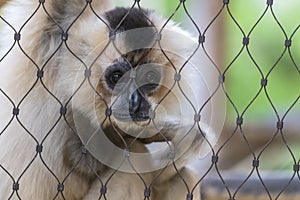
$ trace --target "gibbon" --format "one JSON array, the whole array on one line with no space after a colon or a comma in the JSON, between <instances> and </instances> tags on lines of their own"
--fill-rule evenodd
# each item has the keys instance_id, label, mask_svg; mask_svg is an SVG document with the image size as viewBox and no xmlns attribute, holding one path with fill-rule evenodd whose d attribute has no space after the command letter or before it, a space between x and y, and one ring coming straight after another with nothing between
<instances>
[{"instance_id":1,"label":"gibbon","mask_svg":"<svg viewBox=\"0 0 300 200\"><path fill-rule=\"evenodd\" d=\"M184 31L170 20L167 24L165 19L155 12L139 8L113 8L110 0L12 0L6 2L1 10L0 73L0 199L44 200L51 199L82 200L99 199L117 200L124 199L129 200L154 199L159 200L190 199L199 200L200 196L197 174L185 166L199 154L205 135L199 127L200 117L198 113L201 92L198 88L200 76L196 69L187 62L197 44L188 32Z\"/></svg>"}]
</instances>

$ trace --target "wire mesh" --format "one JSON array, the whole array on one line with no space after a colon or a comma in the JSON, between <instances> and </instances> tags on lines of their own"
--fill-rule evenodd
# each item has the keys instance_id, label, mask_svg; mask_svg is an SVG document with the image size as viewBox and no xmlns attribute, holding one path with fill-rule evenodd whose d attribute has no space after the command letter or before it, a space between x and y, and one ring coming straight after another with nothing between
<instances>
[{"instance_id":1,"label":"wire mesh","mask_svg":"<svg viewBox=\"0 0 300 200\"><path fill-rule=\"evenodd\" d=\"M131 6L115 25L111 26L102 14L97 11L94 1L89 0L78 2L78 6L74 8L74 3L62 2L65 10L73 9L79 12L65 19L58 17L64 9L52 7L44 0L40 0L35 3L35 9L29 10L20 27L14 27L13 22L14 15L0 16L2 24L13 38L11 46L5 45L9 49L2 50L0 63L2 68L11 72L12 78L20 81L14 85L5 85L5 76L0 86L1 106L4 117L0 124L0 138L3 151L0 162L2 182L0 196L9 199L37 199L32 193L42 194L40 187L47 187L50 191L43 197L51 199L83 199L82 193L68 186L71 182L78 182L77 190L82 186L82 191L88 191L86 187L91 185L91 180L98 182L96 194L90 199L110 199L108 192L114 193L127 187L132 181L139 182L142 195L144 199L168 199L155 193L155 186L170 167L180 180L182 188L178 189L184 191L187 200L197 197L198 188L213 173L225 192L224 199L244 199L240 194L248 183L252 183L250 178L257 177L261 186L264 199L282 199L293 182L300 183L299 166L299 158L289 143L288 135L290 129L285 125L291 112L296 112L299 121L299 93L289 105L285 105L285 109L278 108L270 94L270 79L280 65L281 60L287 57L292 65L286 67L293 71L298 80L300 71L297 63L297 59L292 47L297 44L296 36L299 31L300 24L289 34L285 29L273 7L277 2L270 0L261 3L261 7L265 10L258 16L248 32L240 23L231 10L231 6L235 1L224 0L219 2L219 7L205 27L200 27L190 12L186 0L180 0L172 13L162 23L160 27L156 26L142 7L143 1L139 0L134 1ZM157 45L161 54L171 67L172 78L171 85L161 98L150 117L149 123L154 120L156 112L160 105L177 86L192 110L194 120L182 139L184 144L184 137L193 134L193 129L197 130L196 135L204 136L204 141L210 148L210 162L202 175L198 177L196 183L190 184L183 175L175 160L174 150L163 133L159 133L161 140L165 142L170 150L169 161L150 179L146 174L138 170L131 158L131 149L134 148L142 131L129 141L124 137L124 133L113 124L113 109L121 95L112 103L106 102L105 94L94 85L92 76L97 64L112 47L117 51L118 56L125 59L122 51L116 41L116 35L124 22L136 11L140 10L149 26L154 27L155 41L149 49ZM115 136L106 136L110 138L117 138L115 142L124 150L120 163L103 176L102 172L107 168L95 161L85 162L93 159L88 148L90 138L86 140L86 146L79 143L64 144L74 148L76 152L62 152L60 144L55 142L54 138L58 136L57 132L63 124L74 138L78 135L78 131L74 127L75 122L69 119L70 110L73 109L73 103L86 85L105 106L100 124L110 123ZM217 76L211 78L216 83L213 91L198 108L181 87L182 72L189 69L188 63L195 57L197 52L202 52L210 63L207 67L216 72ZM196 31L198 41L184 62L178 67L168 52L164 48L161 39L167 26L172 23L174 17L180 9L185 18ZM215 97L217 92L221 92L228 102L228 109L234 112L235 122L231 119L226 123L230 128L216 147L207 139L200 123L203 111ZM216 21L223 20L224 15L228 15L229 19L224 23L231 23L240 33L240 39L241 47L227 64L219 64L219 58L213 57L207 47L207 42ZM271 16L277 29L282 35L281 53L274 60L274 65L265 67L260 64L251 48L256 35L256 29L268 15ZM109 31L104 46L91 61L87 62L75 46L86 44L76 44L71 35L79 30L73 28L78 24L84 23L86 19L86 13L92 14L97 25ZM260 168L261 163L266 162L264 155L271 147L275 140L280 140L292 163L288 181L279 182L281 189L274 193ZM262 96L268 101L266 107L270 107L274 128L271 134L259 150L255 148L245 127L248 112ZM251 159L248 164L248 170L242 179L236 183L235 187L229 187L229 181L222 171L222 156L225 148L229 148L234 144L230 143L238 134L241 138L241 142L250 154ZM258 75L254 78L260 81L252 87L258 88L254 96L248 98L246 103L239 107L230 91L231 72L238 68L252 68ZM40 34L44 34L43 40L51 39L50 33L53 29L59 34L60 40L44 46L21 40L26 31L31 31L27 27L41 17L46 18L51 25L44 30L40 30ZM60 94L60 88L54 88L49 77L54 76L64 76L68 80L78 80L71 94ZM120 170L124 163L128 164L131 171L135 172L135 178L128 180L124 179L111 188L111 182L120 175ZM30 66L29 77L23 78L22 68L13 63L8 65L5 61L20 58L14 56L16 50L27 63L22 64ZM64 55L80 67L69 66L64 75L59 73L55 66L61 64L59 59ZM72 161L72 165L65 168L61 168L62 163L52 164L60 154L65 154L71 157L75 154L80 156ZM29 180L31 176L47 176L46 181L41 183ZM136 71L130 66L129 82L136 82ZM249 62L237 67L236 64L242 55L246 55ZM75 73L68 74L68 70L82 73L80 77L71 77ZM299 91L299 81L288 89ZM51 121L47 121L53 113L47 113L48 109L57 111ZM91 26L91 30L86 30L81 37L93 37L85 34L93 31ZM248 91L241 91L237 96L243 96ZM10 137L14 132L18 132L17 137ZM28 113L37 115L29 118ZM47 58L40 55L47 52ZM15 146L9 146L14 139ZM38 99L44 95L43 102ZM60 55L63 50L68 53ZM107 156L113 156L114 155L107 152ZM221 37L225 38L222 33L218 33ZM124 87L121 93L129 88ZM48 42L40 41L41 45ZM220 43L220 49L225 47ZM57 13L52 11L57 8ZM42 24L34 25L43 27ZM87 47L86 51L92 50ZM146 52L145 57L150 53Z\"/></svg>"}]
</instances>

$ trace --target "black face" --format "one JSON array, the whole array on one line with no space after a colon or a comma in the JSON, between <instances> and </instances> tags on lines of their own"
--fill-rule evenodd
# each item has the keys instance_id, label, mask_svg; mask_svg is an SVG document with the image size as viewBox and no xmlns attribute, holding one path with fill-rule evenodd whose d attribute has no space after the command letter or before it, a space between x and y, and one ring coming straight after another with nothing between
<instances>
[{"instance_id":1,"label":"black face","mask_svg":"<svg viewBox=\"0 0 300 200\"><path fill-rule=\"evenodd\" d=\"M126 49L131 49L130 52L125 52L121 59L119 59L107 68L105 72L105 80L107 87L111 90L112 94L116 99L112 106L113 114L116 119L124 121L142 121L149 120L149 112L151 108L149 97L158 87L161 79L161 70L157 66L150 64L143 64L144 57L150 50L154 41L155 31L151 23L146 16L149 14L146 10L134 8L133 9L117 8L104 14L111 30L117 34L122 32L122 39ZM138 33L129 30L139 30Z\"/></svg>"},{"instance_id":2,"label":"black face","mask_svg":"<svg viewBox=\"0 0 300 200\"><path fill-rule=\"evenodd\" d=\"M159 86L161 79L161 71L158 65L152 64L146 64L134 67L134 68L124 59L121 61L116 61L106 69L105 74L105 80L107 87L111 90L112 94L117 99L112 107L114 116L119 120L126 121L126 120L141 121L149 120L149 111L151 110L151 106L148 98Z\"/></svg>"}]
</instances>

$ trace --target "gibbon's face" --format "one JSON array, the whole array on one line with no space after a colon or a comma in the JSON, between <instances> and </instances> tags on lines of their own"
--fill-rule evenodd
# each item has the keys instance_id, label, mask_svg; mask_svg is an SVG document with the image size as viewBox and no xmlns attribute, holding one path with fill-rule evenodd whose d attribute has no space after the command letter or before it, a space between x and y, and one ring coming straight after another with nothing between
<instances>
[{"instance_id":1,"label":"gibbon's face","mask_svg":"<svg viewBox=\"0 0 300 200\"><path fill-rule=\"evenodd\" d=\"M136 138L143 143L166 141L172 140L178 132L186 133L191 127L186 125L185 120L193 124L194 110L184 95L191 99L196 99L196 97L187 93L193 93L192 87L185 83L192 81L194 73L192 69L188 73L183 70L178 80L180 80L180 88L174 79L176 72L181 68L187 57L183 58L184 50L188 49L190 41L183 42L182 38L188 39L187 34L177 41L176 37L163 30L161 39L158 33L163 21L161 17L154 13L143 10L134 9L128 14L128 9L122 8L118 8L108 12L104 15L107 23L114 32L107 30L110 40L109 45L102 45L103 52L99 57L97 61L101 71L94 79L96 93L94 93L95 105L95 109L98 123L101 127L106 135L111 141L120 146L124 144L124 138L131 139ZM88 137L82 141L90 141ZM174 48L181 49L174 52ZM189 74L188 78L183 74ZM180 45L173 45L174 42ZM88 99L87 95L82 95ZM182 131L182 127L187 128ZM181 91L186 90L185 94ZM176 33L180 36L181 33Z\"/></svg>"},{"instance_id":2,"label":"gibbon's face","mask_svg":"<svg viewBox=\"0 0 300 200\"><path fill-rule=\"evenodd\" d=\"M110 33L113 38L111 47L106 50L114 53L114 57L110 55L111 59L107 62L109 64L102 66L102 74L101 79L97 85L97 91L102 94L103 100L99 99L97 107L100 111L100 121L105 121L104 129L112 126L116 135L112 137L112 130L107 131L110 138L116 138L118 134L124 137L137 137L144 142L149 142L162 140L166 139L158 134L161 128L153 129L153 122L157 122L159 126L166 126L166 124L162 124L159 118L155 119L157 113L158 115L161 106L156 107L171 86L167 83L166 72L171 69L167 60L158 49L152 48L155 44L155 30L152 24L146 17L147 12L134 9L130 13L120 25L120 22L129 10L122 8L118 8L109 12L105 16L112 30L116 29L116 33ZM104 111L106 120L102 118ZM104 105L104 100L108 105Z\"/></svg>"},{"instance_id":3,"label":"gibbon's face","mask_svg":"<svg viewBox=\"0 0 300 200\"><path fill-rule=\"evenodd\" d=\"M106 13L106 18L111 28L117 31L109 34L113 39L111 45L107 49L104 54L110 54L111 59L102 67L102 75L100 80L97 85L97 91L101 94L103 99L98 99L97 106L97 110L101 110L99 114L100 121L104 122L104 128L113 126L115 133L124 137L136 137L145 143L170 140L174 137L173 133L180 127L181 119L183 96L177 87L173 88L175 71L171 66L181 67L184 60L178 56L168 51L168 57L171 61L169 61L158 46L156 39L158 31L154 28L155 24L148 19L148 12L143 10L133 9L123 21L123 17L127 14L128 9L118 8ZM109 130L110 138L113 131Z\"/></svg>"}]
</instances>

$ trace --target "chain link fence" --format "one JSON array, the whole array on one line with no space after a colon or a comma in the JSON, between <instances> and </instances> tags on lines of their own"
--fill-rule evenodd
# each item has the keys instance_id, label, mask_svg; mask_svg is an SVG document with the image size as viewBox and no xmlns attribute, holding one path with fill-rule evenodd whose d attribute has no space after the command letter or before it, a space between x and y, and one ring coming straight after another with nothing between
<instances>
[{"instance_id":1,"label":"chain link fence","mask_svg":"<svg viewBox=\"0 0 300 200\"><path fill-rule=\"evenodd\" d=\"M210 11L214 16L203 19L200 25L187 0L177 1L173 12L165 19L144 9L142 0L133 1L130 8L112 11L101 1L58 1L39 0L28 2L14 1L0 17L2 33L0 65L0 150L0 199L199 199L199 187L202 200L215 199L270 199L299 199L300 184L298 143L299 139L299 92L300 78L298 50L299 24L287 31L274 7L279 1L268 0L259 2L260 14L251 17L252 23L243 26L232 10L236 1L222 0L216 1ZM281 35L275 49L257 41L256 37L271 38L255 31L264 23L265 18L272 19L271 32L275 31ZM195 32L196 38L178 28L172 21L178 12ZM195 181L186 175L181 158L199 161L193 166L198 176ZM178 107L180 123L175 125L168 121L174 107ZM285 172L271 171L275 159L287 166ZM289 99L279 105L276 97L280 98L282 89L284 94L290 94ZM273 51L272 64L266 67L267 51ZM227 24L238 33L233 36L225 30ZM251 88L235 89L240 85L244 86L244 82L250 82ZM194 1L196 5L213 3L208 1ZM164 133L166 125L175 135ZM227 102L227 117L224 125L225 103ZM125 112L120 111L123 104L129 104ZM176 197L177 191L183 191L184 197ZM268 165L270 171L266 172L260 167ZM139 81L139 77L145 77L149 82ZM91 187L96 190L85 197ZM163 177L168 177L177 181L166 181ZM267 122L273 126L259 127ZM123 99L124 94L130 97L128 101ZM214 135L205 124L214 129ZM231 49L232 42L239 44ZM157 141L161 146L150 145ZM282 83L286 88L276 88ZM258 117L264 112L268 112L264 117ZM148 105L155 99L155 106ZM167 191L175 194L159 194ZM107 79L110 84L102 86ZM130 198L123 193L132 193ZM256 111L265 107L267 111ZM98 66L106 66L109 71ZM126 72L121 71L125 64ZM257 54L260 47L264 50ZM143 112L136 112L143 107ZM269 28L263 25L262 30ZM200 75L193 78L194 73ZM140 125L132 131L136 124ZM114 197L117 192L121 196ZM152 166L154 158L156 165Z\"/></svg>"}]
</instances>

